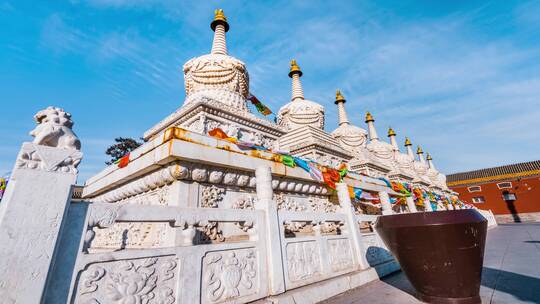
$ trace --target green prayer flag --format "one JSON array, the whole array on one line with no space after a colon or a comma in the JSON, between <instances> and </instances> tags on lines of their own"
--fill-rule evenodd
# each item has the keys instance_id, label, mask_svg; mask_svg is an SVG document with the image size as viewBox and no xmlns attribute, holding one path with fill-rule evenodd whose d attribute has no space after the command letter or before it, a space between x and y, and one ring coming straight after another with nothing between
<instances>
[{"instance_id":1,"label":"green prayer flag","mask_svg":"<svg viewBox=\"0 0 540 304\"><path fill-rule=\"evenodd\" d=\"M288 155L282 155L281 158L283 164L289 167L290 167L294 168L296 165L292 156Z\"/></svg>"}]
</instances>

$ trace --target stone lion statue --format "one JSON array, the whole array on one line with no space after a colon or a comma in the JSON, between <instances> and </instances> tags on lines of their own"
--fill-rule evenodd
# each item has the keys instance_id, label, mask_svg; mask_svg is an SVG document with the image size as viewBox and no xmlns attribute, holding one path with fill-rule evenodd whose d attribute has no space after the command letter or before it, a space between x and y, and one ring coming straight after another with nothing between
<instances>
[{"instance_id":1,"label":"stone lion statue","mask_svg":"<svg viewBox=\"0 0 540 304\"><path fill-rule=\"evenodd\" d=\"M73 122L71 119L71 115L60 108L50 106L50 107L40 111L33 116L37 124L36 128L30 132L30 135L34 137L33 143L35 144L48 146L65 149L80 150L81 144L78 138L72 130Z\"/></svg>"}]
</instances>

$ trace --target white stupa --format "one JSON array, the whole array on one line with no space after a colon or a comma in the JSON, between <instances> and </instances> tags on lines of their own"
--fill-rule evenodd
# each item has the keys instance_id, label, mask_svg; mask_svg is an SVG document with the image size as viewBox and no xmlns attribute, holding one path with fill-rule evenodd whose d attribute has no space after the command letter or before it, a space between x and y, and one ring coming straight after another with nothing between
<instances>
[{"instance_id":1,"label":"white stupa","mask_svg":"<svg viewBox=\"0 0 540 304\"><path fill-rule=\"evenodd\" d=\"M291 65L289 75L292 79L292 94L291 101L282 107L280 109L277 118L278 123L285 131L293 130L305 126L311 126L320 129L324 129L324 123L325 111L323 106L313 101L305 99L300 78L303 74L299 66L297 65L296 60L291 60Z\"/></svg>"},{"instance_id":2,"label":"white stupa","mask_svg":"<svg viewBox=\"0 0 540 304\"><path fill-rule=\"evenodd\" d=\"M367 142L367 131L361 128L350 123L346 113L345 106L346 100L339 90L337 90L335 103L338 109L338 118L339 126L331 134L337 139L344 149L350 152L355 153L359 153L365 146Z\"/></svg>"},{"instance_id":3,"label":"white stupa","mask_svg":"<svg viewBox=\"0 0 540 304\"><path fill-rule=\"evenodd\" d=\"M383 164L391 169L393 166L393 159L394 151L392 145L379 139L374 123L375 121L373 117L370 112L366 113L365 121L368 125L369 138L369 142L366 146L367 150L370 154L372 158L378 162Z\"/></svg>"},{"instance_id":4,"label":"white stupa","mask_svg":"<svg viewBox=\"0 0 540 304\"><path fill-rule=\"evenodd\" d=\"M388 131L388 136L393 149L394 155L394 163L396 167L403 179L411 180L415 178L416 174L414 170L414 158L412 158L408 155L401 152L397 143L396 138L396 134L394 130L390 127ZM406 137L405 146L410 146L410 140Z\"/></svg>"}]
</instances>

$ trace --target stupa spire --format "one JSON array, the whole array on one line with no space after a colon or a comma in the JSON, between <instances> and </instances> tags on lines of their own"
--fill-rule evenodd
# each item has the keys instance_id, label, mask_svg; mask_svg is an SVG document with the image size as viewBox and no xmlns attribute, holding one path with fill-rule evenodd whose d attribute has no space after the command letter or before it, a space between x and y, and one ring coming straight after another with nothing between
<instances>
[{"instance_id":1,"label":"stupa spire","mask_svg":"<svg viewBox=\"0 0 540 304\"><path fill-rule=\"evenodd\" d=\"M407 155L413 159L414 159L414 154L412 148L412 144L409 138L407 136L405 139L405 146L407 151Z\"/></svg>"},{"instance_id":2,"label":"stupa spire","mask_svg":"<svg viewBox=\"0 0 540 304\"><path fill-rule=\"evenodd\" d=\"M227 50L225 33L229 30L229 24L227 23L227 19L222 9L216 9L214 18L210 25L214 33L214 37L212 47L211 54L216 54L227 55Z\"/></svg>"},{"instance_id":3,"label":"stupa spire","mask_svg":"<svg viewBox=\"0 0 540 304\"><path fill-rule=\"evenodd\" d=\"M336 95L335 104L337 105L338 109L338 116L339 126L345 125L346 124L350 124L349 120L348 119L344 105L346 101L346 100L339 90L336 91Z\"/></svg>"},{"instance_id":4,"label":"stupa spire","mask_svg":"<svg viewBox=\"0 0 540 304\"><path fill-rule=\"evenodd\" d=\"M391 144L394 150L395 151L399 151L399 147L396 140L396 134L394 130L390 127L389 126L388 132L388 136L390 139Z\"/></svg>"},{"instance_id":5,"label":"stupa spire","mask_svg":"<svg viewBox=\"0 0 540 304\"><path fill-rule=\"evenodd\" d=\"M296 60L292 59L290 65L290 71L288 75L292 78L292 96L291 100L293 101L297 99L304 99L304 96L302 86L300 79L300 78L303 74L299 66L297 65Z\"/></svg>"},{"instance_id":6,"label":"stupa spire","mask_svg":"<svg viewBox=\"0 0 540 304\"><path fill-rule=\"evenodd\" d=\"M436 169L433 163L433 160L430 154L428 152L427 155L426 159L428 162L429 168L435 170L436 170Z\"/></svg>"},{"instance_id":7,"label":"stupa spire","mask_svg":"<svg viewBox=\"0 0 540 304\"><path fill-rule=\"evenodd\" d=\"M426 161L424 157L424 153L420 146L417 147L417 152L416 152L418 156L421 163L426 163Z\"/></svg>"},{"instance_id":8,"label":"stupa spire","mask_svg":"<svg viewBox=\"0 0 540 304\"><path fill-rule=\"evenodd\" d=\"M374 119L370 112L366 112L365 121L368 125L368 130L369 136L371 141L375 141L379 139L374 125Z\"/></svg>"}]
</instances>

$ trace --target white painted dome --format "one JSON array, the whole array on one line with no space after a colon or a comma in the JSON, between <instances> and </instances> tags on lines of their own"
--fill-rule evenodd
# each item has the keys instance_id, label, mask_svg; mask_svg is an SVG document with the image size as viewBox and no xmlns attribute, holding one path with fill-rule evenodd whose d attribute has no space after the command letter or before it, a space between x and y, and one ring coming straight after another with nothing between
<instances>
[{"instance_id":1,"label":"white painted dome","mask_svg":"<svg viewBox=\"0 0 540 304\"><path fill-rule=\"evenodd\" d=\"M366 147L373 157L380 162L390 167L393 167L393 158L394 152L393 147L389 143L377 140L372 140Z\"/></svg>"},{"instance_id":2,"label":"white painted dome","mask_svg":"<svg viewBox=\"0 0 540 304\"><path fill-rule=\"evenodd\" d=\"M345 124L340 126L331 133L340 143L346 150L351 151L355 151L362 147L366 145L367 139L367 132L366 130L356 126L348 124Z\"/></svg>"},{"instance_id":3,"label":"white painted dome","mask_svg":"<svg viewBox=\"0 0 540 304\"><path fill-rule=\"evenodd\" d=\"M296 128L308 125L321 129L324 129L324 119L325 111L323 106L315 102L305 99L297 99L292 101L280 108L278 115L278 124L288 130L296 129Z\"/></svg>"}]
</instances>

